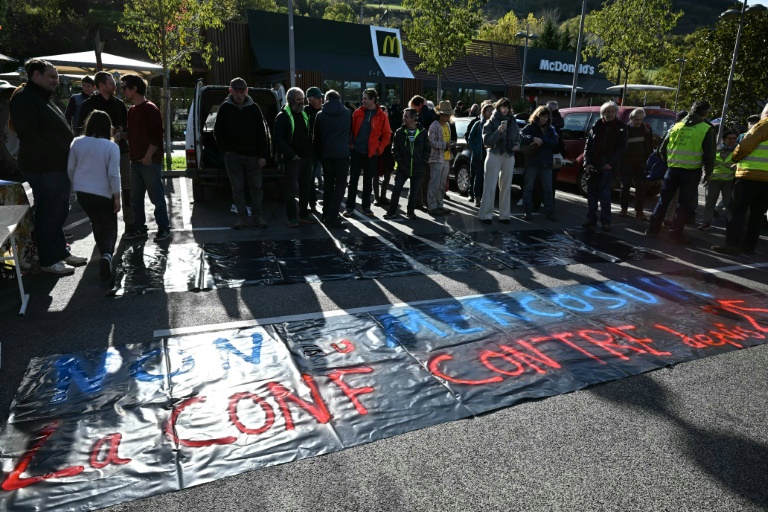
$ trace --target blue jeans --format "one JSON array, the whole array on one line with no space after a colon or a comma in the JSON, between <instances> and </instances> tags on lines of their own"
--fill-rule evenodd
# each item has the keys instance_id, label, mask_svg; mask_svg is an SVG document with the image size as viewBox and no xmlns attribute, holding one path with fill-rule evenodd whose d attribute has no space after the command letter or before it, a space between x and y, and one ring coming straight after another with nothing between
<instances>
[{"instance_id":1,"label":"blue jeans","mask_svg":"<svg viewBox=\"0 0 768 512\"><path fill-rule=\"evenodd\" d=\"M346 210L354 210L356 205L359 178L362 172L363 178L363 183L361 205L364 211L370 210L371 206L371 196L373 188L373 180L378 172L378 156L368 157L367 154L363 154L352 150L350 170L350 177L347 196Z\"/></svg>"},{"instance_id":2,"label":"blue jeans","mask_svg":"<svg viewBox=\"0 0 768 512\"><path fill-rule=\"evenodd\" d=\"M170 226L165 197L164 187L161 180L161 164L144 165L139 161L132 161L131 166L131 201L135 216L134 226L136 230L146 231L146 217L144 205L144 199L145 191L154 206L154 215L159 230L168 230Z\"/></svg>"},{"instance_id":3,"label":"blue jeans","mask_svg":"<svg viewBox=\"0 0 768 512\"><path fill-rule=\"evenodd\" d=\"M669 168L666 173L662 184L661 194L651 217L649 231L656 232L660 229L666 213L675 193L679 191L678 204L673 219L670 233L681 235L686 223L695 213L698 203L698 186L702 176L702 169L691 169Z\"/></svg>"},{"instance_id":4,"label":"blue jeans","mask_svg":"<svg viewBox=\"0 0 768 512\"><path fill-rule=\"evenodd\" d=\"M71 183L66 172L46 172L44 173L28 173L23 174L32 189L34 200L34 217L35 235L38 246L40 265L47 267L64 260L69 256L63 228L69 213L69 200Z\"/></svg>"},{"instance_id":5,"label":"blue jeans","mask_svg":"<svg viewBox=\"0 0 768 512\"><path fill-rule=\"evenodd\" d=\"M523 202L526 213L530 213L533 209L532 198L535 184L537 179L540 179L542 190L542 197L544 208L544 214L551 214L553 211L553 202L554 196L552 190L552 168L548 166L538 165L533 165L525 167L525 182L523 196Z\"/></svg>"},{"instance_id":6,"label":"blue jeans","mask_svg":"<svg viewBox=\"0 0 768 512\"><path fill-rule=\"evenodd\" d=\"M249 188L253 216L258 219L262 214L262 199L263 195L262 186L262 172L258 162L259 156L244 155L231 151L225 152L225 165L230 182L232 191L233 201L238 211L239 216L243 217L247 217L247 211L245 197L245 186Z\"/></svg>"},{"instance_id":7,"label":"blue jeans","mask_svg":"<svg viewBox=\"0 0 768 512\"><path fill-rule=\"evenodd\" d=\"M601 170L596 181L588 184L588 212L587 217L589 221L597 222L598 218L597 214L598 206L598 201L600 208L600 222L603 224L611 224L611 190L614 170Z\"/></svg>"}]
</instances>

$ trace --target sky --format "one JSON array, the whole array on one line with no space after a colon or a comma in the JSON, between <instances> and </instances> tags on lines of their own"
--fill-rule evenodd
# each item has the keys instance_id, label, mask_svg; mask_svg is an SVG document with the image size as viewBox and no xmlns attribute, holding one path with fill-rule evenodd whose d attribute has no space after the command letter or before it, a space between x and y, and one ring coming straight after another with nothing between
<instances>
[{"instance_id":1,"label":"sky","mask_svg":"<svg viewBox=\"0 0 768 512\"><path fill-rule=\"evenodd\" d=\"M768 6L768 0L752 0L750 1L748 0L747 5L761 4Z\"/></svg>"}]
</instances>

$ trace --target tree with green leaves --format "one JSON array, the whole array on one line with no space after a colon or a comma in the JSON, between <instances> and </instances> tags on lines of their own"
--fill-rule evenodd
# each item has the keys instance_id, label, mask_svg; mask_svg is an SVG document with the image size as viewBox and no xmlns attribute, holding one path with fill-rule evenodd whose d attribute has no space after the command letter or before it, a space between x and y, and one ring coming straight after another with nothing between
<instances>
[{"instance_id":1,"label":"tree with green leaves","mask_svg":"<svg viewBox=\"0 0 768 512\"><path fill-rule=\"evenodd\" d=\"M192 54L199 54L207 66L215 58L220 62L224 60L220 57L215 57L218 48L205 39L205 31L211 29L223 29L223 20L234 17L236 8L234 1L222 2L218 0L128 0L124 7L124 15L122 24L118 26L118 31L124 34L125 38L136 43L139 48L145 51L152 60L161 64L163 69L163 106L166 142L166 155L167 169L171 170L171 140L169 70L192 69Z\"/></svg>"},{"instance_id":2,"label":"tree with green leaves","mask_svg":"<svg viewBox=\"0 0 768 512\"><path fill-rule=\"evenodd\" d=\"M357 21L357 17L354 11L350 5L342 1L338 1L329 5L325 10L323 15L323 19L343 22L354 23Z\"/></svg>"},{"instance_id":3,"label":"tree with green leaves","mask_svg":"<svg viewBox=\"0 0 768 512\"><path fill-rule=\"evenodd\" d=\"M672 0L605 0L600 10L595 11L588 15L585 21L585 31L591 34L583 53L587 56L598 56L601 60L601 70L611 76L622 75L625 85L631 72L641 67L654 67L663 62L667 53L667 34L673 30L683 12L672 12Z\"/></svg>"},{"instance_id":4,"label":"tree with green leaves","mask_svg":"<svg viewBox=\"0 0 768 512\"><path fill-rule=\"evenodd\" d=\"M404 27L406 38L405 45L420 56L422 63L417 67L437 75L437 98L441 99L440 74L457 59L465 55L467 46L475 35L482 21L480 10L484 0L403 0L402 6L413 11L413 21Z\"/></svg>"},{"instance_id":5,"label":"tree with green leaves","mask_svg":"<svg viewBox=\"0 0 768 512\"><path fill-rule=\"evenodd\" d=\"M685 56L686 60L680 93L679 108L687 108L696 99L706 99L713 105L711 117L720 117L736 38L738 20L719 20L713 29L706 27L699 29L686 39L686 53L675 57ZM728 124L737 123L744 124L749 115L759 113L768 95L768 83L766 79L765 64L768 60L768 46L766 39L768 32L768 12L745 15L739 52L734 72L733 83L726 115ZM673 65L675 70L679 72L679 65Z\"/></svg>"},{"instance_id":6,"label":"tree with green leaves","mask_svg":"<svg viewBox=\"0 0 768 512\"><path fill-rule=\"evenodd\" d=\"M533 46L546 49L556 50L560 49L561 43L561 39L556 25L553 19L547 18L544 22L541 32L538 39L534 41Z\"/></svg>"},{"instance_id":7,"label":"tree with green leaves","mask_svg":"<svg viewBox=\"0 0 768 512\"><path fill-rule=\"evenodd\" d=\"M514 35L521 31L525 31L527 22L528 32L540 34L543 29L544 21L537 18L530 12L526 18L518 19L513 11L510 11L495 22L486 23L481 26L478 35L478 39L483 40L515 45L520 44Z\"/></svg>"}]
</instances>

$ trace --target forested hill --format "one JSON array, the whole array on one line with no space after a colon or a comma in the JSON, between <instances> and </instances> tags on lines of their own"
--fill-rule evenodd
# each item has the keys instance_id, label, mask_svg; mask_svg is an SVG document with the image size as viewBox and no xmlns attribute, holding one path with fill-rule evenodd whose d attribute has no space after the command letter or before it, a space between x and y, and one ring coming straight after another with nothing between
<instances>
[{"instance_id":1,"label":"forested hill","mask_svg":"<svg viewBox=\"0 0 768 512\"><path fill-rule=\"evenodd\" d=\"M529 12L538 15L545 11L559 10L561 21L580 15L582 2L571 0L489 0L484 10L490 15L497 17L501 16L512 10L519 16L523 16ZM716 21L719 14L732 6L735 2L728 0L672 0L674 11L682 10L684 15L679 22L674 32L678 34L689 34L699 27L712 24ZM587 0L587 12L600 8L603 0ZM621 24L621 19L616 21Z\"/></svg>"}]
</instances>

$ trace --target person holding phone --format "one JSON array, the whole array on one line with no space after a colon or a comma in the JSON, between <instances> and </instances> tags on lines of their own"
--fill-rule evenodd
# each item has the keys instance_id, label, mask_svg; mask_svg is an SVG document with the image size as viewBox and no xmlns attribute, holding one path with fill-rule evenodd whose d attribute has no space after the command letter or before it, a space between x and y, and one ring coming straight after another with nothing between
<instances>
[{"instance_id":1,"label":"person holding phone","mask_svg":"<svg viewBox=\"0 0 768 512\"><path fill-rule=\"evenodd\" d=\"M494 111L490 119L483 125L483 142L488 150L485 162L485 169L484 188L478 217L485 224L492 224L493 213L495 198L495 190L498 184L499 190L499 204L498 215L500 222L506 224L510 224L511 198L511 187L513 176L515 160L514 153L519 150L521 139L520 132L514 119L511 101L507 98L503 98L494 103Z\"/></svg>"}]
</instances>

